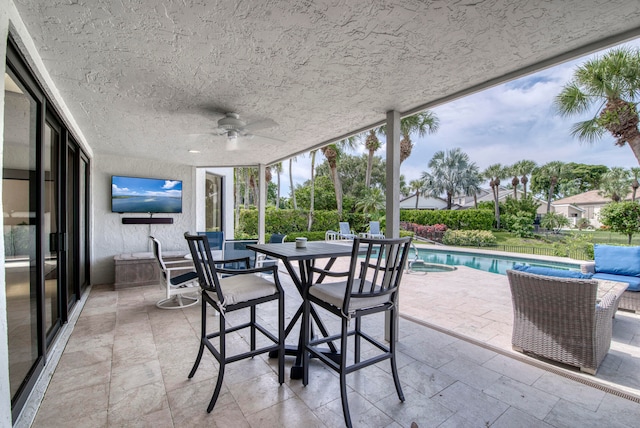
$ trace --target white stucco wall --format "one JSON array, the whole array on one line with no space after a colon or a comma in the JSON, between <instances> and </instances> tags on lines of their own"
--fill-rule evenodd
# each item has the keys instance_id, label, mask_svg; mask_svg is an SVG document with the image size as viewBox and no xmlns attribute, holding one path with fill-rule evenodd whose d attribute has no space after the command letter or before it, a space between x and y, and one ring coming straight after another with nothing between
<instances>
[{"instance_id":1,"label":"white stucco wall","mask_svg":"<svg viewBox=\"0 0 640 428\"><path fill-rule=\"evenodd\" d=\"M91 280L92 284L112 284L115 278L113 257L121 253L144 252L151 252L149 234L161 240L165 251L181 250L187 253L188 249L183 235L187 231L196 232L195 167L170 163L161 163L144 159L99 154L92 159L91 184L92 212L92 257ZM183 196L182 214L157 214L153 217L173 217L173 224L122 224L122 217L148 217L148 214L120 214L111 212L111 175L119 175L178 180L182 180Z\"/></svg>"}]
</instances>

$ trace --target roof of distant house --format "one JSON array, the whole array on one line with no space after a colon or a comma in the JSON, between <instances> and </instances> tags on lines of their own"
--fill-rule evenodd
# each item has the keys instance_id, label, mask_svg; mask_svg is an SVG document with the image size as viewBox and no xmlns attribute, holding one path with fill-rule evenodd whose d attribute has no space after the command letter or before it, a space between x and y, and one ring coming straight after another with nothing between
<instances>
[{"instance_id":1,"label":"roof of distant house","mask_svg":"<svg viewBox=\"0 0 640 428\"><path fill-rule=\"evenodd\" d=\"M600 194L598 190L593 190L575 195L557 200L552 203L554 205L570 204L575 205L582 205L605 204L611 202L611 198L608 198ZM632 193L629 193L625 199L626 200L632 200Z\"/></svg>"}]
</instances>

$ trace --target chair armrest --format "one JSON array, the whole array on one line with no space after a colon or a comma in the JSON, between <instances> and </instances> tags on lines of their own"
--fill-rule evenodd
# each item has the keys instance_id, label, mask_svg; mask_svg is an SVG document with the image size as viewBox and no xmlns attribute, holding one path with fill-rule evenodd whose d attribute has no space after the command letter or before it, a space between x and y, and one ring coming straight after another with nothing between
<instances>
[{"instance_id":1,"label":"chair armrest","mask_svg":"<svg viewBox=\"0 0 640 428\"><path fill-rule=\"evenodd\" d=\"M278 269L278 265L267 265L267 266L251 268L247 269L236 269L218 268L216 269L217 273L221 274L232 275L239 275L259 273L267 272L271 272L275 275L277 275ZM242 259L236 259L239 260L244 260Z\"/></svg>"},{"instance_id":2,"label":"chair armrest","mask_svg":"<svg viewBox=\"0 0 640 428\"><path fill-rule=\"evenodd\" d=\"M333 277L341 277L350 275L348 271L342 272L337 272L329 270L327 270L315 267L311 267L310 271L317 273L328 276Z\"/></svg>"},{"instance_id":3,"label":"chair armrest","mask_svg":"<svg viewBox=\"0 0 640 428\"><path fill-rule=\"evenodd\" d=\"M240 258L227 259L213 260L213 262L216 266L221 265L232 263L235 263L244 262L247 267L249 266L250 262L250 258L248 257L238 257Z\"/></svg>"},{"instance_id":4,"label":"chair armrest","mask_svg":"<svg viewBox=\"0 0 640 428\"><path fill-rule=\"evenodd\" d=\"M194 271L195 269L193 265L189 266L173 267L166 269L168 276L171 272L185 270L191 271Z\"/></svg>"},{"instance_id":5,"label":"chair armrest","mask_svg":"<svg viewBox=\"0 0 640 428\"><path fill-rule=\"evenodd\" d=\"M169 261L163 260L165 265L172 265L189 263L192 264L192 260L190 259L186 259L186 258L183 260L173 260Z\"/></svg>"},{"instance_id":6,"label":"chair armrest","mask_svg":"<svg viewBox=\"0 0 640 428\"><path fill-rule=\"evenodd\" d=\"M586 262L581 264L580 268L582 273L595 273L595 261L593 262Z\"/></svg>"}]
</instances>

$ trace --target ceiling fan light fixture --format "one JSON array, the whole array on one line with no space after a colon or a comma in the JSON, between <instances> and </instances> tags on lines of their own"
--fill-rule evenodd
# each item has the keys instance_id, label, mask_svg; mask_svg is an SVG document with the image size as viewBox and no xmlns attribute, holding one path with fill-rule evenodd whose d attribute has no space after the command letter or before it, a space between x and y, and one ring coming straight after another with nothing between
<instances>
[{"instance_id":1,"label":"ceiling fan light fixture","mask_svg":"<svg viewBox=\"0 0 640 428\"><path fill-rule=\"evenodd\" d=\"M227 136L228 140L233 141L237 140L238 136L238 132L234 129L230 129L229 131L228 129Z\"/></svg>"}]
</instances>

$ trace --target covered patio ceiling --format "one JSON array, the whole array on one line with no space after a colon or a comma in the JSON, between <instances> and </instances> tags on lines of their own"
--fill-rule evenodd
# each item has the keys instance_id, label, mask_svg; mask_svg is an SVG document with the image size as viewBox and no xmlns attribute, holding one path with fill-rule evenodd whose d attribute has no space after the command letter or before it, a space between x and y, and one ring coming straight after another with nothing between
<instances>
[{"instance_id":1,"label":"covered patio ceiling","mask_svg":"<svg viewBox=\"0 0 640 428\"><path fill-rule=\"evenodd\" d=\"M429 1L407 0L226 1L88 0L19 0L15 4L52 79L93 152L170 161L197 166L229 166L273 163L383 122L389 109L406 115L574 57L640 36L640 3L636 0L601 0L529 1L489 0ZM226 136L212 135L225 111L238 113L249 124L256 124L253 138L240 138L236 151L226 151Z\"/></svg>"}]
</instances>

